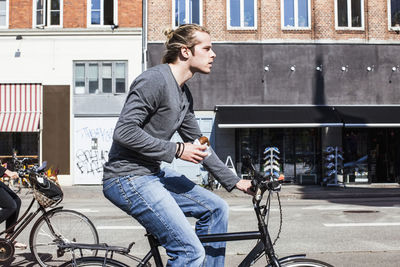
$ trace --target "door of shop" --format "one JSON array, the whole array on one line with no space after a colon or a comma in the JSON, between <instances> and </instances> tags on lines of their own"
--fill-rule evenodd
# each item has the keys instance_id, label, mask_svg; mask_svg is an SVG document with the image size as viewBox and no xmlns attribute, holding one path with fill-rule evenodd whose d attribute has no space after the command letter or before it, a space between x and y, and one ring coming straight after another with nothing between
<instances>
[{"instance_id":1,"label":"door of shop","mask_svg":"<svg viewBox=\"0 0 400 267\"><path fill-rule=\"evenodd\" d=\"M400 181L400 129L394 128L374 128L370 129L362 128L357 129L346 129L344 133L344 172L347 182L364 183L391 183Z\"/></svg>"},{"instance_id":2,"label":"door of shop","mask_svg":"<svg viewBox=\"0 0 400 267\"><path fill-rule=\"evenodd\" d=\"M370 162L372 169L375 165L376 172L371 174L371 181L374 183L384 183L399 182L400 172L400 130L393 128L378 128L369 130L369 144L370 146L369 153L371 156L372 161Z\"/></svg>"}]
</instances>

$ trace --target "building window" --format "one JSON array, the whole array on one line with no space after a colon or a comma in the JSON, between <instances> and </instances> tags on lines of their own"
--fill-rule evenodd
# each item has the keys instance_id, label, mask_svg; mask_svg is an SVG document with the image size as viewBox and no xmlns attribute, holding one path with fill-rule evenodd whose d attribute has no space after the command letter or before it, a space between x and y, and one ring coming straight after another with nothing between
<instances>
[{"instance_id":1,"label":"building window","mask_svg":"<svg viewBox=\"0 0 400 267\"><path fill-rule=\"evenodd\" d=\"M0 0L0 28L8 28L8 9L9 1L7 0Z\"/></svg>"},{"instance_id":2,"label":"building window","mask_svg":"<svg viewBox=\"0 0 400 267\"><path fill-rule=\"evenodd\" d=\"M117 94L126 92L127 78L127 63L122 61L90 61L86 62L74 62L74 90L75 94Z\"/></svg>"},{"instance_id":3,"label":"building window","mask_svg":"<svg viewBox=\"0 0 400 267\"><path fill-rule=\"evenodd\" d=\"M282 0L281 2L282 6L281 11L282 9L282 21L283 29L310 29L310 12L311 14L310 5L310 0Z\"/></svg>"},{"instance_id":4,"label":"building window","mask_svg":"<svg viewBox=\"0 0 400 267\"><path fill-rule=\"evenodd\" d=\"M118 25L117 18L117 14L118 0L88 0L87 16L87 20L88 18L87 24L91 26L114 25Z\"/></svg>"},{"instance_id":5,"label":"building window","mask_svg":"<svg viewBox=\"0 0 400 267\"><path fill-rule=\"evenodd\" d=\"M343 29L362 30L364 26L364 0L335 0L335 4L336 8L335 10L336 16L336 29Z\"/></svg>"},{"instance_id":6,"label":"building window","mask_svg":"<svg viewBox=\"0 0 400 267\"><path fill-rule=\"evenodd\" d=\"M34 12L33 17L33 23L34 27L55 26L62 26L63 3L63 0L33 0L34 5L33 8Z\"/></svg>"},{"instance_id":7,"label":"building window","mask_svg":"<svg viewBox=\"0 0 400 267\"><path fill-rule=\"evenodd\" d=\"M388 11L389 19L389 28L395 30L400 30L400 0L388 0L388 7L389 13Z\"/></svg>"},{"instance_id":8,"label":"building window","mask_svg":"<svg viewBox=\"0 0 400 267\"><path fill-rule=\"evenodd\" d=\"M202 23L202 0L176 0L174 1L173 2L174 6L173 8L174 12L173 17L174 21L173 23L174 27L177 27L182 24L193 23L201 25Z\"/></svg>"},{"instance_id":9,"label":"building window","mask_svg":"<svg viewBox=\"0 0 400 267\"><path fill-rule=\"evenodd\" d=\"M228 29L256 29L257 21L256 10L257 4L256 0L227 0L227 7Z\"/></svg>"}]
</instances>

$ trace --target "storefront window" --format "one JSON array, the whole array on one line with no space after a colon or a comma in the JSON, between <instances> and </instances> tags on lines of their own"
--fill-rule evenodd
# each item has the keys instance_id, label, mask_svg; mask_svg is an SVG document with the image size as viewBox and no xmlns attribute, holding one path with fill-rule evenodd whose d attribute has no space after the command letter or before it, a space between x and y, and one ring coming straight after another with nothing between
<instances>
[{"instance_id":1,"label":"storefront window","mask_svg":"<svg viewBox=\"0 0 400 267\"><path fill-rule=\"evenodd\" d=\"M296 132L295 145L296 157L296 180L305 183L306 178L308 183L316 182L318 174L320 170L320 157L319 140L318 136L319 131L313 127L308 129L301 129Z\"/></svg>"},{"instance_id":2,"label":"storefront window","mask_svg":"<svg viewBox=\"0 0 400 267\"><path fill-rule=\"evenodd\" d=\"M320 130L311 128L309 129L285 129L278 128L274 129L241 129L237 131L238 142L239 146L239 152L236 158L240 161L237 164L237 169L241 171L241 175L245 178L249 171L242 165L243 157L249 154L254 165L259 171L263 171L263 166L265 162L263 153L266 147L274 146L280 150L280 163L281 167L280 174L285 177L285 182L296 183L300 182L300 176L312 176L312 181L317 181L320 171Z\"/></svg>"},{"instance_id":3,"label":"storefront window","mask_svg":"<svg viewBox=\"0 0 400 267\"><path fill-rule=\"evenodd\" d=\"M343 168L344 182L348 183L357 182L368 182L368 143L368 131L365 129L346 129L344 136L344 161ZM376 164L369 164L371 168L372 173L375 173L376 168ZM370 158L371 163L372 163L375 157L375 153L371 151Z\"/></svg>"},{"instance_id":4,"label":"storefront window","mask_svg":"<svg viewBox=\"0 0 400 267\"><path fill-rule=\"evenodd\" d=\"M239 170L239 175L241 174L244 179L248 176L249 170L242 163L245 157L250 157L252 162L255 166L257 170L260 170L260 162L261 155L260 153L261 147L259 147L259 137L260 133L261 133L259 129L238 129L239 143L239 156L235 158L239 159L236 169Z\"/></svg>"},{"instance_id":5,"label":"storefront window","mask_svg":"<svg viewBox=\"0 0 400 267\"><path fill-rule=\"evenodd\" d=\"M39 133L0 133L0 159L1 163L9 163L12 157L14 149L18 156L33 158L32 162L37 162L39 145Z\"/></svg>"}]
</instances>

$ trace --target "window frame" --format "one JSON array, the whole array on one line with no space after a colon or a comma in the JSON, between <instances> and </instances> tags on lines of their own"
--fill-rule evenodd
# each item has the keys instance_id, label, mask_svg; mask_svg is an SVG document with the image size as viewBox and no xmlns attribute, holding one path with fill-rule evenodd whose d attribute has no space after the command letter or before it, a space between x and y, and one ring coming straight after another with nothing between
<instances>
[{"instance_id":1,"label":"window frame","mask_svg":"<svg viewBox=\"0 0 400 267\"><path fill-rule=\"evenodd\" d=\"M240 25L242 26L230 26L230 1L232 0L226 0L226 7L227 13L226 11L227 21L227 29L230 30L257 30L258 20L257 21L258 13L258 2L257 0L253 0L254 4L254 26L250 27L247 27L243 26L244 22L244 0L240 0Z\"/></svg>"},{"instance_id":2,"label":"window frame","mask_svg":"<svg viewBox=\"0 0 400 267\"><path fill-rule=\"evenodd\" d=\"M86 1L87 5L87 27L100 28L110 27L112 25L104 25L104 0L99 0L100 2L100 24L92 24L91 21L91 10L92 12L91 6L91 2L94 0L88 0ZM113 0L113 19L114 25L118 25L118 0Z\"/></svg>"},{"instance_id":3,"label":"window frame","mask_svg":"<svg viewBox=\"0 0 400 267\"><path fill-rule=\"evenodd\" d=\"M5 13L5 25L0 25L0 29L8 29L9 27L9 0L5 0L6 4Z\"/></svg>"},{"instance_id":4,"label":"window frame","mask_svg":"<svg viewBox=\"0 0 400 267\"><path fill-rule=\"evenodd\" d=\"M178 27L180 25L175 25L175 10L176 6L175 4L176 0L172 0L172 26L174 29ZM203 0L199 0L199 16L200 20L199 25L203 25ZM186 18L189 14L189 1L191 0L184 0L185 2L185 16ZM187 23L193 23L191 22L184 22Z\"/></svg>"},{"instance_id":5,"label":"window frame","mask_svg":"<svg viewBox=\"0 0 400 267\"><path fill-rule=\"evenodd\" d=\"M387 11L388 9L388 30L391 31L400 31L400 24L398 27L392 26L391 25L392 16L391 13L391 0L388 0L387 2L388 6Z\"/></svg>"},{"instance_id":6,"label":"window frame","mask_svg":"<svg viewBox=\"0 0 400 267\"><path fill-rule=\"evenodd\" d=\"M294 13L295 24L292 28L292 26L285 26L284 21L285 23L285 18L284 14L285 10L285 3L284 5L285 0L281 0L281 29L284 30L310 30L311 28L311 0L307 0L308 4L308 11L307 9L308 15L308 26L306 27L299 27L298 24L299 17L298 16L298 1L300 0L293 0L294 2Z\"/></svg>"},{"instance_id":7,"label":"window frame","mask_svg":"<svg viewBox=\"0 0 400 267\"><path fill-rule=\"evenodd\" d=\"M44 27L49 28L62 28L63 26L63 1L65 0L58 0L60 1L59 6L60 4L59 17L60 15L59 21L60 21L59 25L50 25L51 16L51 12L50 8L46 8L51 6L51 0L44 0L43 9L44 9L43 16L43 24L36 24L37 14L36 10L37 12L36 6L37 0L34 0L33 3L32 27L33 28L40 28Z\"/></svg>"},{"instance_id":8,"label":"window frame","mask_svg":"<svg viewBox=\"0 0 400 267\"><path fill-rule=\"evenodd\" d=\"M73 94L76 96L84 96L105 95L115 95L126 94L128 91L128 60L74 60L73 63ZM99 93L89 93L89 84L88 69L90 64L98 64L98 77L97 75L99 86ZM111 80L112 82L112 89L110 93L104 93L103 90L102 77L103 79L102 73L103 74L102 68L103 64L106 64L111 62L112 66ZM125 66L125 92L116 92L116 76L115 72L117 63L123 63ZM84 80L85 86L84 93L80 94L81 93L76 93L76 64L85 64L84 71Z\"/></svg>"},{"instance_id":9,"label":"window frame","mask_svg":"<svg viewBox=\"0 0 400 267\"><path fill-rule=\"evenodd\" d=\"M347 11L348 25L351 25L346 27L340 26L338 26L338 5L337 0L335 0L334 2L335 8L334 6L335 14L335 29L338 30L345 30L360 31L364 31L365 27L365 18L364 9L365 1L363 0L359 0L361 1L360 6L361 4L361 27L352 27L351 24L352 19L351 18L351 0L346 0L347 2Z\"/></svg>"}]
</instances>

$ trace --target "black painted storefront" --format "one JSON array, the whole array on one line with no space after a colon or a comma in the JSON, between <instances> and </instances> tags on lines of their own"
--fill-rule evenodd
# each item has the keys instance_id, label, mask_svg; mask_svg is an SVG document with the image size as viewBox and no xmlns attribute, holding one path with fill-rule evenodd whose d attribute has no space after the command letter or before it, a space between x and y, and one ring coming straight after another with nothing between
<instances>
[{"instance_id":1,"label":"black painted storefront","mask_svg":"<svg viewBox=\"0 0 400 267\"><path fill-rule=\"evenodd\" d=\"M224 159L230 155L237 164L237 170L241 172L240 159L247 139L257 144L252 144L254 153L260 153L269 137L274 144L281 145L287 153L285 160L288 165L284 171L295 182L302 173L316 173L320 182L322 175L321 150L328 145L339 145L344 151L348 169L343 180L360 183L391 182L398 181L400 161L398 155L400 138L398 131L400 124L400 115L397 111L400 104L400 69L396 68L400 60L400 44L332 43L233 43L223 42L212 44L217 56L214 62L211 74L207 75L196 74L188 83L194 99L194 109L198 111L212 111L217 106L286 106L277 113L293 112L292 106L319 107L309 113L306 107L288 116L273 121L275 109L257 117L254 112L235 113L227 116L245 118L239 127L227 125L233 128L218 128L219 124L233 124L219 121L218 110L216 113L214 132L216 143L216 152ZM162 42L148 43L148 67L160 64L164 47ZM336 107L335 116L341 114L339 119L326 114L329 107ZM260 154L254 159L260 163ZM312 149L312 161L308 155ZM304 151L299 151L301 146L305 146ZM395 114L390 106L394 106Z\"/></svg>"}]
</instances>

